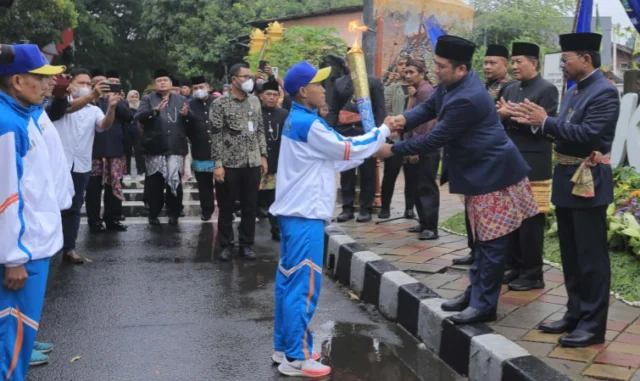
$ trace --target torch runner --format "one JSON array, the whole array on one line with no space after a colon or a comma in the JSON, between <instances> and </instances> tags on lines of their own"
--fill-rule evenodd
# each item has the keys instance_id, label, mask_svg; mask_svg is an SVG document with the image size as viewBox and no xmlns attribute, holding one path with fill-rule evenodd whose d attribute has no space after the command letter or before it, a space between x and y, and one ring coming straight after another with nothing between
<instances>
[{"instance_id":1,"label":"torch runner","mask_svg":"<svg viewBox=\"0 0 640 381\"><path fill-rule=\"evenodd\" d=\"M366 133L375 127L375 122L373 113L368 81L368 76L366 68L364 52L358 44L357 40L347 54L347 59L349 64L350 74L353 83L356 102L361 119L362 124L365 132ZM349 22L349 32L362 31L367 31L367 26L358 26L358 22Z\"/></svg>"}]
</instances>

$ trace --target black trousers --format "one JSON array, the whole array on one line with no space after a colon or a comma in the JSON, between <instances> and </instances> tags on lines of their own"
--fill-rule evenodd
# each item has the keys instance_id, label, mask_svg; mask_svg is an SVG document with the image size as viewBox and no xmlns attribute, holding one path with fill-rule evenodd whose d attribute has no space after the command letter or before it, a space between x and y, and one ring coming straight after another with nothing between
<instances>
[{"instance_id":1,"label":"black trousers","mask_svg":"<svg viewBox=\"0 0 640 381\"><path fill-rule=\"evenodd\" d=\"M404 157L402 156L395 155L387 159L385 159L384 166L383 178L381 186L381 204L382 208L389 208L391 203L396 181L402 167L405 178L404 194L405 198L405 210L412 210L414 207L416 202L417 184L417 176L418 164L403 163Z\"/></svg>"},{"instance_id":2,"label":"black trousers","mask_svg":"<svg viewBox=\"0 0 640 381\"><path fill-rule=\"evenodd\" d=\"M90 175L86 193L86 209L89 224L98 224L103 221L106 223L117 221L122 214L122 201L117 198L113 195L113 191L111 185L103 185L103 176L91 176ZM104 213L102 219L100 216L102 197L104 200ZM103 195L103 189L104 191L104 198Z\"/></svg>"},{"instance_id":3,"label":"black trousers","mask_svg":"<svg viewBox=\"0 0 640 381\"><path fill-rule=\"evenodd\" d=\"M523 221L520 227L509 235L509 246L507 252L507 261L508 267L527 272L527 276L533 280L542 280L543 272L542 274L543 260L542 255L543 251L546 217L544 213L540 213Z\"/></svg>"},{"instance_id":4,"label":"black trousers","mask_svg":"<svg viewBox=\"0 0 640 381\"><path fill-rule=\"evenodd\" d=\"M248 168L225 168L225 183L216 182L216 187L217 199L219 207L219 237L221 247L233 246L234 236L232 220L235 202L239 198L242 209L242 215L238 230L240 246L251 246L254 242L259 187L261 176L261 167L252 167Z\"/></svg>"},{"instance_id":5,"label":"black trousers","mask_svg":"<svg viewBox=\"0 0 640 381\"><path fill-rule=\"evenodd\" d=\"M167 215L170 217L179 218L181 209L183 194L182 184L179 185L176 191L177 195L173 194L170 187L166 182L161 173L157 173L146 177L145 186L146 199L149 205L149 217L157 219L166 201L167 209Z\"/></svg>"},{"instance_id":6,"label":"black trousers","mask_svg":"<svg viewBox=\"0 0 640 381\"><path fill-rule=\"evenodd\" d=\"M568 295L567 311L563 319L570 322L578 322L577 329L595 334L603 338L606 332L611 276L611 269L608 251L606 205L591 208L577 209L556 207L559 239L565 283Z\"/></svg>"},{"instance_id":7,"label":"black trousers","mask_svg":"<svg viewBox=\"0 0 640 381\"><path fill-rule=\"evenodd\" d=\"M361 211L367 211L371 214L375 190L375 182L376 158L369 158L364 161L364 163L357 167L360 179L360 188L359 205ZM356 168L342 172L340 181L342 194L343 210L348 211L354 211L355 192L357 179L356 172Z\"/></svg>"},{"instance_id":8,"label":"black trousers","mask_svg":"<svg viewBox=\"0 0 640 381\"><path fill-rule=\"evenodd\" d=\"M139 134L132 134L130 142L131 146L129 151L133 151L133 155L129 152L126 156L127 173L131 175L131 160L132 156L135 157L136 165L137 175L140 175L146 173L146 168L144 156L141 153L141 138Z\"/></svg>"},{"instance_id":9,"label":"black trousers","mask_svg":"<svg viewBox=\"0 0 640 381\"><path fill-rule=\"evenodd\" d=\"M194 172L197 183L199 195L200 204L201 208L201 212L203 216L211 216L214 212L215 208L214 197L214 187L213 172Z\"/></svg>"},{"instance_id":10,"label":"black trousers","mask_svg":"<svg viewBox=\"0 0 640 381\"><path fill-rule=\"evenodd\" d=\"M474 235L467 210L466 203L465 204L465 211L464 209L465 217L465 225L468 241L467 239L468 248L471 250L470 255L474 256L474 248L475 244L474 239Z\"/></svg>"},{"instance_id":11,"label":"black trousers","mask_svg":"<svg viewBox=\"0 0 640 381\"><path fill-rule=\"evenodd\" d=\"M437 175L440 159L440 154L420 156L417 171L417 191L416 206L420 221L423 230L428 230L437 233L438 229L439 209L440 202L439 189L437 181Z\"/></svg>"},{"instance_id":12,"label":"black trousers","mask_svg":"<svg viewBox=\"0 0 640 381\"><path fill-rule=\"evenodd\" d=\"M270 207L275 201L275 189L273 190L263 190L259 191L259 198L258 205L268 211ZM271 228L271 232L278 234L280 230L277 218L270 213L269 212L268 216Z\"/></svg>"}]
</instances>

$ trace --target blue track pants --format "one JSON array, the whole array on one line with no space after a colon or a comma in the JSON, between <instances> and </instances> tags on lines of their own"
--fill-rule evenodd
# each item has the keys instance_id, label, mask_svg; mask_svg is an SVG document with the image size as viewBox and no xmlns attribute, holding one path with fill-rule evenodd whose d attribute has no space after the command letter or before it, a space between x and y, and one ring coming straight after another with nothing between
<instances>
[{"instance_id":1,"label":"blue track pants","mask_svg":"<svg viewBox=\"0 0 640 381\"><path fill-rule=\"evenodd\" d=\"M283 351L289 359L302 360L311 358L313 350L313 336L308 327L315 311L320 292L322 281L322 267L324 247L324 232L325 222L321 220L279 216L278 219L281 231L281 259L276 276L275 297L275 311L274 346L276 351Z\"/></svg>"}]
</instances>

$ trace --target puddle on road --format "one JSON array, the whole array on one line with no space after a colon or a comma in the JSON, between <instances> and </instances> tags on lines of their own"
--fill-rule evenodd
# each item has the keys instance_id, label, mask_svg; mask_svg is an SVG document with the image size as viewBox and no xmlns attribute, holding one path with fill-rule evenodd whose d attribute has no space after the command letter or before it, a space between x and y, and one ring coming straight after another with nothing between
<instances>
[{"instance_id":1,"label":"puddle on road","mask_svg":"<svg viewBox=\"0 0 640 381\"><path fill-rule=\"evenodd\" d=\"M333 367L333 374L330 380L351 381L420 381L411 369L399 359L387 345L370 336L366 335L367 331L375 330L375 326L370 326L354 324L336 323L334 330L334 336L322 342L322 355L327 359L326 364Z\"/></svg>"}]
</instances>

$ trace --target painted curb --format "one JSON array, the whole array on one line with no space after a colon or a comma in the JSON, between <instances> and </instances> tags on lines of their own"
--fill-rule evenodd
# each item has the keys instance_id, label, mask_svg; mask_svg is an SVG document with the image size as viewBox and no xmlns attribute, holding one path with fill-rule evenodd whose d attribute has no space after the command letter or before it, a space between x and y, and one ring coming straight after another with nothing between
<instances>
[{"instance_id":1,"label":"painted curb","mask_svg":"<svg viewBox=\"0 0 640 381\"><path fill-rule=\"evenodd\" d=\"M376 306L385 318L396 322L412 335L420 340L453 370L472 381L500 380L505 381L564 381L570 379L510 340L496 333L485 324L455 325L447 318L455 313L443 311L440 306L444 300L435 292L411 276L397 269L394 265L360 245L337 226L329 225L325 230L324 265L327 273L342 285L349 287L358 295L363 302Z\"/></svg>"}]
</instances>

